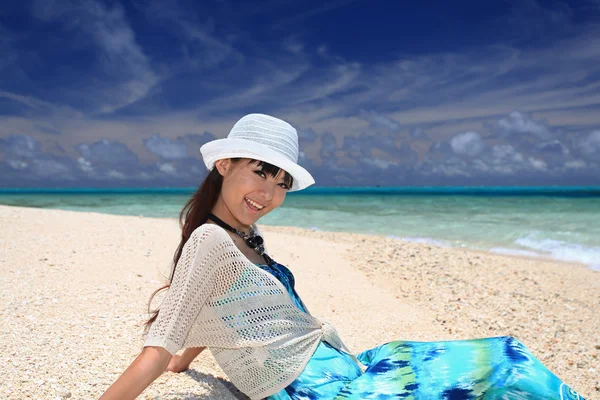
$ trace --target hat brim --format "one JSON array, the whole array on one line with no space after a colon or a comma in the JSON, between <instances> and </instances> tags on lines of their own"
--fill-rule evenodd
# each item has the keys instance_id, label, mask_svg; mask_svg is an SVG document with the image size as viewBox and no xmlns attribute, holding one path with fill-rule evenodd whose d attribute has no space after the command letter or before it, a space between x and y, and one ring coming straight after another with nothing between
<instances>
[{"instance_id":1,"label":"hat brim","mask_svg":"<svg viewBox=\"0 0 600 400\"><path fill-rule=\"evenodd\" d=\"M214 167L214 163L218 160L228 158L248 158L266 162L276 166L287 172L294 178L292 188L288 191L296 191L301 190L315 183L314 179L310 173L298 164L290 160L271 148L256 142L242 139L232 138L225 138L211 141L201 146L200 151L202 155L205 166L209 171Z\"/></svg>"}]
</instances>

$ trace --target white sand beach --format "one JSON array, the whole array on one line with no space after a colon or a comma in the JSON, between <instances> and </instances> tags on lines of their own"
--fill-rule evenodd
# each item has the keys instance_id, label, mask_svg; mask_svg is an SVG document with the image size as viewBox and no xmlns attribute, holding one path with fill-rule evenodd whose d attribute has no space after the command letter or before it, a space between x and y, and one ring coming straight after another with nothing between
<instances>
[{"instance_id":1,"label":"white sand beach","mask_svg":"<svg viewBox=\"0 0 600 400\"><path fill-rule=\"evenodd\" d=\"M587 399L600 399L600 273L581 265L405 242L383 237L260 225L270 255L294 272L298 292L313 315L333 323L349 348L356 353L392 340L436 341L510 335L522 341L547 367ZM0 322L3 330L0 348L0 399L97 399L138 355L144 342L143 329L150 294L164 284L180 234L177 220L29 208L0 206ZM144 399L245 399L228 381L207 350L183 373L164 372L139 398ZM158 295L152 305L156 306L162 297Z\"/></svg>"}]
</instances>

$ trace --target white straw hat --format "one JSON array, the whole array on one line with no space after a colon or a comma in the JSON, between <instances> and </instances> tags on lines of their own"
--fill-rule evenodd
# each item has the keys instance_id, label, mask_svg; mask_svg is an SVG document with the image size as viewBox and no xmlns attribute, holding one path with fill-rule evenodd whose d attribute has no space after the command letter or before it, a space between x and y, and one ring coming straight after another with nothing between
<instances>
[{"instance_id":1,"label":"white straw hat","mask_svg":"<svg viewBox=\"0 0 600 400\"><path fill-rule=\"evenodd\" d=\"M268 115L255 113L246 115L239 120L232 128L227 138L214 140L201 146L200 150L205 164L209 171L214 167L214 163L218 160L228 158L249 158L266 162L278 167L289 173L293 178L293 185L289 191L295 191L303 189L315 183L314 179L308 171L297 164L299 152L297 131L288 123L282 120Z\"/></svg>"}]
</instances>

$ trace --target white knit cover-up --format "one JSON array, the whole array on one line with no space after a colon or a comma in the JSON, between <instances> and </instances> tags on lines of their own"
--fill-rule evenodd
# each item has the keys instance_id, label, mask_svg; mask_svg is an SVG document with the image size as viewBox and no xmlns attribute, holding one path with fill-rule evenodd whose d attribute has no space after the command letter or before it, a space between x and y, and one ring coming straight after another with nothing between
<instances>
[{"instance_id":1,"label":"white knit cover-up","mask_svg":"<svg viewBox=\"0 0 600 400\"><path fill-rule=\"evenodd\" d=\"M280 281L251 262L237 247L226 231L218 225L204 224L194 230L184 247L170 287L160 307L160 312L148 331L144 346L161 346L174 355L178 350L188 347L208 347L218 364L237 388L252 399L261 399L276 393L290 384L302 371L321 340L354 357L341 340L332 325L302 311L297 307Z\"/></svg>"}]
</instances>

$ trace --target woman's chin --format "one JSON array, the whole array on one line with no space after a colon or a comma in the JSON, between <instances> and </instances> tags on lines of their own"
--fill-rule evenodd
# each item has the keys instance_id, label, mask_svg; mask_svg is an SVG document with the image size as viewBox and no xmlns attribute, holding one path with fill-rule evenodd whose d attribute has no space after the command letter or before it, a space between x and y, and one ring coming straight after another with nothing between
<instances>
[{"instance_id":1,"label":"woman's chin","mask_svg":"<svg viewBox=\"0 0 600 400\"><path fill-rule=\"evenodd\" d=\"M245 225L249 226L255 223L259 220L262 215L250 215L250 214L246 212L247 213L242 214L241 218L237 219Z\"/></svg>"}]
</instances>

